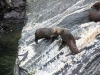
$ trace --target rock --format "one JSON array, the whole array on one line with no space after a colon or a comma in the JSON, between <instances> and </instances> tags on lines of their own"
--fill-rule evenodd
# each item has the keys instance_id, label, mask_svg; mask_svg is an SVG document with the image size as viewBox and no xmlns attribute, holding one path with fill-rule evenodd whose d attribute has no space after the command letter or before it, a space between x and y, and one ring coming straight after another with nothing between
<instances>
[{"instance_id":1,"label":"rock","mask_svg":"<svg viewBox=\"0 0 100 75\"><path fill-rule=\"evenodd\" d=\"M21 19L25 19L26 15L25 17L26 13L26 0L12 0L11 5L13 5L9 7L11 8L10 11L5 13L4 15L4 19L18 19L16 20Z\"/></svg>"},{"instance_id":2,"label":"rock","mask_svg":"<svg viewBox=\"0 0 100 75\"><path fill-rule=\"evenodd\" d=\"M20 54L20 55L28 51L28 55L26 59L25 60L21 62L19 66L28 71L29 74L36 75L41 75L41 73L45 74L56 75L94 75L99 74L100 69L99 65L100 59L100 51L99 53L100 47L100 40L98 36L96 39L96 36L100 34L100 22L94 23L96 22L90 22L88 16L90 11L92 11L91 7L97 0L55 0L34 0L30 0L29 6L29 10L27 13L28 17L28 21L26 25L24 27L22 31L22 35L19 42L19 50L18 54ZM59 51L58 50L61 38L59 37L51 44L47 46L46 45L46 41L45 39L41 40L39 40L39 44L36 45L34 39L34 34L37 29L47 27L54 27L52 26L56 26L68 28L73 35L76 36L80 37L80 38L76 40L76 44L78 48L79 48L81 52L75 55L72 55L68 47L69 46L66 46ZM21 60L21 56L18 56L19 60Z\"/></svg>"}]
</instances>

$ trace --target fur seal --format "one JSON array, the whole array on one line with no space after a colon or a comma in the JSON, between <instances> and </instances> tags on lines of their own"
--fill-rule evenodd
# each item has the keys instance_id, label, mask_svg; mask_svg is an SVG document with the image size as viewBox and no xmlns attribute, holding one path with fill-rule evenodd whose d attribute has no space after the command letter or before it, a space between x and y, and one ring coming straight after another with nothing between
<instances>
[{"instance_id":1,"label":"fur seal","mask_svg":"<svg viewBox=\"0 0 100 75\"><path fill-rule=\"evenodd\" d=\"M97 9L97 11L94 11L89 13L89 17L90 21L94 21L95 22L100 21L100 2L96 2L91 8Z\"/></svg>"},{"instance_id":2,"label":"fur seal","mask_svg":"<svg viewBox=\"0 0 100 75\"><path fill-rule=\"evenodd\" d=\"M79 53L78 49L76 45L76 42L74 37L70 32L68 29L64 28L60 28L58 27L54 33L55 34L56 34L60 35L62 39L62 43L59 48L60 48L64 47L62 46L66 44L70 47L69 48L72 52L72 53L76 54Z\"/></svg>"},{"instance_id":3,"label":"fur seal","mask_svg":"<svg viewBox=\"0 0 100 75\"><path fill-rule=\"evenodd\" d=\"M90 21L94 21L95 22L100 21L100 10L96 11L94 11L89 13L89 17Z\"/></svg>"},{"instance_id":4,"label":"fur seal","mask_svg":"<svg viewBox=\"0 0 100 75\"><path fill-rule=\"evenodd\" d=\"M41 28L36 30L35 35L35 43L37 44L39 39L45 38L46 39L51 39L51 42L53 42L56 37L57 39L58 35L56 34L52 34L54 33L56 28L50 27L52 28Z\"/></svg>"},{"instance_id":5,"label":"fur seal","mask_svg":"<svg viewBox=\"0 0 100 75\"><path fill-rule=\"evenodd\" d=\"M91 8L96 8L94 9L100 10L100 2L96 2Z\"/></svg>"}]
</instances>

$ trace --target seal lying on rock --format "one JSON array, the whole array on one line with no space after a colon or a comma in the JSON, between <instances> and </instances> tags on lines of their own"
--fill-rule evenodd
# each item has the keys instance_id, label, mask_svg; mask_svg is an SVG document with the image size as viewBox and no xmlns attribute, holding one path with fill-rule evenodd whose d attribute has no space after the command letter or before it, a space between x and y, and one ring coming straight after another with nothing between
<instances>
[{"instance_id":1,"label":"seal lying on rock","mask_svg":"<svg viewBox=\"0 0 100 75\"><path fill-rule=\"evenodd\" d=\"M100 21L100 10L92 12L89 13L89 18L90 20L95 22Z\"/></svg>"},{"instance_id":2,"label":"seal lying on rock","mask_svg":"<svg viewBox=\"0 0 100 75\"><path fill-rule=\"evenodd\" d=\"M76 42L73 36L68 29L64 28L59 28L59 27L55 30L54 34L56 34L60 35L62 39L62 43L59 48L60 50L63 46L63 45L67 44L72 52L75 54L79 53L78 49L76 45Z\"/></svg>"},{"instance_id":3,"label":"seal lying on rock","mask_svg":"<svg viewBox=\"0 0 100 75\"><path fill-rule=\"evenodd\" d=\"M96 11L94 11L89 13L89 17L90 21L94 21L95 22L100 21L100 2L96 2L91 8L94 8L98 10Z\"/></svg>"},{"instance_id":4,"label":"seal lying on rock","mask_svg":"<svg viewBox=\"0 0 100 75\"><path fill-rule=\"evenodd\" d=\"M58 35L56 34L52 34L54 33L56 28L39 28L41 29L37 29L35 33L35 42L38 43L38 39L42 39L43 38L47 39L51 39L51 42L53 42L56 37L57 39Z\"/></svg>"}]
</instances>

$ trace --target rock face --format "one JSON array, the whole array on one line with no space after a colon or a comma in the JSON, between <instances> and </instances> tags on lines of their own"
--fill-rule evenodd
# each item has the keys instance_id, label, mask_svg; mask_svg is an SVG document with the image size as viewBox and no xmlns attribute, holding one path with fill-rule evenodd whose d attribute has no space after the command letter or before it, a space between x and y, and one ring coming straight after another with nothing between
<instances>
[{"instance_id":1,"label":"rock face","mask_svg":"<svg viewBox=\"0 0 100 75\"><path fill-rule=\"evenodd\" d=\"M0 20L2 20L4 15L4 12L6 12L8 5L6 1L4 0L0 0Z\"/></svg>"},{"instance_id":2,"label":"rock face","mask_svg":"<svg viewBox=\"0 0 100 75\"><path fill-rule=\"evenodd\" d=\"M4 19L10 19L8 18L17 19L25 19L26 11L25 13L26 9L26 0L12 0L11 4L13 5L11 6L10 7L10 11L5 13L4 15Z\"/></svg>"},{"instance_id":3,"label":"rock face","mask_svg":"<svg viewBox=\"0 0 100 75\"><path fill-rule=\"evenodd\" d=\"M24 69L28 71L29 74L34 75L42 75L40 74L49 75L99 75L100 67L99 68L100 64L100 41L100 22L91 22L88 17L89 12L92 11L96 11L91 8L91 7L97 0L34 0L30 0L28 6L29 4L29 9L27 12L28 17L28 21L26 25L23 29L22 31L22 35L19 42L19 50L18 54L20 55L25 53L28 52L28 53L27 57L23 60L24 56L18 56L19 60L22 61L19 66ZM81 52L75 55L71 55L68 46L66 46L62 49L59 51L58 52L59 44L61 44L61 39L60 37L57 39L51 44L47 46L46 42L48 42L45 39L39 40L39 44L35 44L34 37L35 37L34 34L37 29L45 27L51 27L53 26L57 26L67 28L73 34L75 38L79 38L80 39L76 39L76 44L79 49Z\"/></svg>"},{"instance_id":4,"label":"rock face","mask_svg":"<svg viewBox=\"0 0 100 75\"><path fill-rule=\"evenodd\" d=\"M21 0L17 1L19 0L12 0L10 4L5 0L0 0L0 74L3 75L13 75L13 71L15 63L16 57L17 59L18 44L19 39L21 36L21 31L23 27L25 24L26 15L25 17L26 11L26 4L25 6L26 1Z\"/></svg>"}]
</instances>

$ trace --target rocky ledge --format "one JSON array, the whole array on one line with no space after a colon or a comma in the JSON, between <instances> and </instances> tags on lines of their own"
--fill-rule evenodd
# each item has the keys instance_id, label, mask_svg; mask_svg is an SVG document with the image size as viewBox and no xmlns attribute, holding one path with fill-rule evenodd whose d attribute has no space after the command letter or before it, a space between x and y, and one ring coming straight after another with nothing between
<instances>
[{"instance_id":1,"label":"rocky ledge","mask_svg":"<svg viewBox=\"0 0 100 75\"><path fill-rule=\"evenodd\" d=\"M91 8L91 7L97 0L29 0L29 11L27 12L28 18L29 18L27 23L24 27L22 31L22 35L19 42L19 50L18 54L20 55L25 54L22 56L18 56L18 59L21 61L19 66L25 70L31 75L42 75L40 74L49 75L99 75L100 71L100 48L100 22L92 22L90 21L88 16L90 11L96 11ZM77 45L80 51L81 52L75 55L72 55L68 47L69 46L66 46L59 51L58 50L60 42L60 37L53 42L52 44L48 45L47 46L47 41L44 39L39 40L39 44L35 44L34 39L35 35L34 34L36 30L37 29L45 27L52 27L54 26L63 27L69 29L72 34L77 38L78 37L76 40Z\"/></svg>"}]
</instances>

